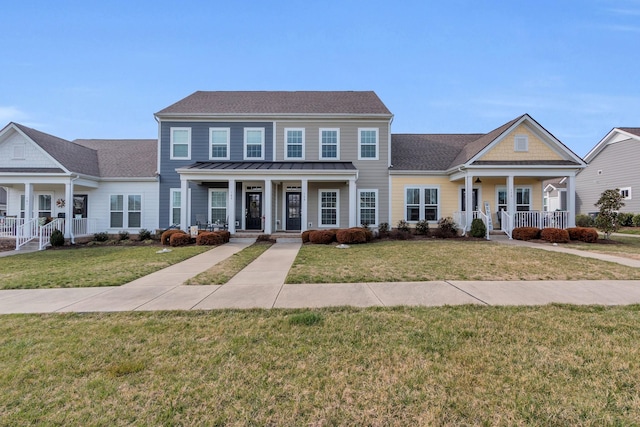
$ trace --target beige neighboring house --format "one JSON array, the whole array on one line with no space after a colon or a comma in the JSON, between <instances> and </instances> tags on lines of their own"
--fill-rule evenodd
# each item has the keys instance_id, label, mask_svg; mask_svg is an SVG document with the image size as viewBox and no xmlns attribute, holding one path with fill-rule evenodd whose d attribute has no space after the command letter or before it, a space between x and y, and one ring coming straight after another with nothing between
<instances>
[{"instance_id":1,"label":"beige neighboring house","mask_svg":"<svg viewBox=\"0 0 640 427\"><path fill-rule=\"evenodd\" d=\"M482 218L493 230L501 230L509 235L514 227L526 226L566 228L575 224L575 203L574 190L576 174L586 166L585 162L526 113L486 134L392 134L392 165L390 172L392 202L392 227L401 219L415 225L419 220L428 220L434 227L440 217L452 217L462 230L469 230L473 218ZM553 178L564 178L567 186L567 209L562 211L545 212L543 208L543 182Z\"/></svg>"}]
</instances>

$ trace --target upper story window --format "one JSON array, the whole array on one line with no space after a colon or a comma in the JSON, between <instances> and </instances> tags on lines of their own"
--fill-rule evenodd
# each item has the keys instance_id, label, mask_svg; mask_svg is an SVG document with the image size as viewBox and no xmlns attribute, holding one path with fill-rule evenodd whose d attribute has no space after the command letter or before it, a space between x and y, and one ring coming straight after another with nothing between
<instances>
[{"instance_id":1,"label":"upper story window","mask_svg":"<svg viewBox=\"0 0 640 427\"><path fill-rule=\"evenodd\" d=\"M230 144L230 128L210 128L210 160L229 160Z\"/></svg>"},{"instance_id":2,"label":"upper story window","mask_svg":"<svg viewBox=\"0 0 640 427\"><path fill-rule=\"evenodd\" d=\"M361 160L365 159L370 160L378 160L378 129L358 129L358 144L359 148L358 155L358 159Z\"/></svg>"},{"instance_id":3,"label":"upper story window","mask_svg":"<svg viewBox=\"0 0 640 427\"><path fill-rule=\"evenodd\" d=\"M514 139L514 150L517 152L527 152L528 150L528 136L526 135L516 135Z\"/></svg>"},{"instance_id":4,"label":"upper story window","mask_svg":"<svg viewBox=\"0 0 640 427\"><path fill-rule=\"evenodd\" d=\"M328 159L339 160L339 146L340 134L339 129L320 129L320 160Z\"/></svg>"},{"instance_id":5,"label":"upper story window","mask_svg":"<svg viewBox=\"0 0 640 427\"><path fill-rule=\"evenodd\" d=\"M304 159L304 153L305 133L304 129L285 129L285 159L296 159L300 160Z\"/></svg>"},{"instance_id":6,"label":"upper story window","mask_svg":"<svg viewBox=\"0 0 640 427\"><path fill-rule=\"evenodd\" d=\"M244 135L244 160L264 160L264 128L245 128Z\"/></svg>"},{"instance_id":7,"label":"upper story window","mask_svg":"<svg viewBox=\"0 0 640 427\"><path fill-rule=\"evenodd\" d=\"M170 159L190 159L191 155L191 128L177 128L172 127L170 130L170 144L171 148Z\"/></svg>"}]
</instances>

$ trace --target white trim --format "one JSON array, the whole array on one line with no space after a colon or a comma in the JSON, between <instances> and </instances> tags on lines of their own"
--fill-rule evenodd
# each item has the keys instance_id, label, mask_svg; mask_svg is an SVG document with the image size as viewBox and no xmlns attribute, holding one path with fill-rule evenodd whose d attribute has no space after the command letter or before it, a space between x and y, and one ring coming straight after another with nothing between
<instances>
[{"instance_id":1,"label":"white trim","mask_svg":"<svg viewBox=\"0 0 640 427\"><path fill-rule=\"evenodd\" d=\"M170 127L170 160L189 160L191 157L191 127ZM174 142L174 131L187 131L187 143L186 141L187 149L187 156L174 156L174 145L179 145ZM183 143L178 144L183 146Z\"/></svg>"},{"instance_id":2,"label":"white trim","mask_svg":"<svg viewBox=\"0 0 640 427\"><path fill-rule=\"evenodd\" d=\"M428 220L429 223L436 223L441 217L441 198L442 198L440 185L405 185L403 191L403 213L402 218L409 223L413 224L417 222L425 219L424 211L427 204L425 203L424 190L429 189L433 189L437 190L437 201L436 220ZM417 205L419 210L418 220L409 220L407 216L407 189L419 189L419 200ZM415 202L412 206L416 206ZM427 205L432 207L432 204Z\"/></svg>"},{"instance_id":3,"label":"white trim","mask_svg":"<svg viewBox=\"0 0 640 427\"><path fill-rule=\"evenodd\" d=\"M515 135L514 136L514 151L517 152L528 152L528 135L524 134L517 134Z\"/></svg>"},{"instance_id":4,"label":"white trim","mask_svg":"<svg viewBox=\"0 0 640 427\"><path fill-rule=\"evenodd\" d=\"M358 128L358 160L379 160L379 128ZM375 157L362 157L362 149L363 145L362 138L362 132L369 132L371 131L375 132L375 144L371 144L367 143L366 146L375 145Z\"/></svg>"},{"instance_id":5,"label":"white trim","mask_svg":"<svg viewBox=\"0 0 640 427\"><path fill-rule=\"evenodd\" d=\"M243 160L265 160L265 129L261 127L245 127L244 130L243 153ZM247 147L248 149L247 136L248 132L252 132L254 131L258 131L261 133L260 152L261 155L258 157L251 157L247 156ZM257 145L256 143L251 145Z\"/></svg>"},{"instance_id":6,"label":"white trim","mask_svg":"<svg viewBox=\"0 0 640 427\"><path fill-rule=\"evenodd\" d=\"M482 186L474 185L472 187L472 194L473 190L477 190L477 201L476 199L478 210L483 211L482 194ZM458 196L457 194L458 202L458 211L463 211L462 206L462 191L460 190L465 190L466 188L464 184L458 185ZM473 202L473 195L471 198ZM466 206L466 199L465 201L465 208ZM473 210L475 210L475 206L474 208ZM466 192L465 195L466 198Z\"/></svg>"},{"instance_id":7,"label":"white trim","mask_svg":"<svg viewBox=\"0 0 640 427\"><path fill-rule=\"evenodd\" d=\"M225 212L225 218L222 219L225 221L232 221L228 218L229 214L229 195L228 191L229 191L228 187L226 188L208 188L207 209L207 221L210 223L216 222L212 218L212 208L213 210L212 201L212 195L214 192L219 193L224 193L224 198L225 204L224 208ZM216 209L221 209L221 207L217 207Z\"/></svg>"},{"instance_id":8,"label":"white trim","mask_svg":"<svg viewBox=\"0 0 640 427\"><path fill-rule=\"evenodd\" d=\"M179 209L181 213L182 205L181 201L182 197L182 192L180 188L170 188L169 213L169 224L171 225L176 224L180 224L181 219L179 214L176 219L173 214L174 209ZM174 194L176 193L180 195L180 203L177 207L173 205L174 199Z\"/></svg>"},{"instance_id":9,"label":"white trim","mask_svg":"<svg viewBox=\"0 0 640 427\"><path fill-rule=\"evenodd\" d=\"M209 127L209 160L230 160L230 135L231 131L229 127ZM213 133L217 131L226 131L226 156L218 157L213 156ZM216 145L221 146L221 143Z\"/></svg>"},{"instance_id":10,"label":"white trim","mask_svg":"<svg viewBox=\"0 0 640 427\"><path fill-rule=\"evenodd\" d=\"M632 188L630 187L622 187L618 190L620 190L620 194L622 195L624 200L631 200L632 198ZM627 194L625 197L624 193L626 190Z\"/></svg>"},{"instance_id":11,"label":"white trim","mask_svg":"<svg viewBox=\"0 0 640 427\"><path fill-rule=\"evenodd\" d=\"M305 160L305 149L306 141L305 128L284 128L284 160ZM301 132L301 144L291 144L294 145L301 145L301 156L297 157L289 157L288 152L289 141L288 138L288 133L291 132Z\"/></svg>"},{"instance_id":12,"label":"white trim","mask_svg":"<svg viewBox=\"0 0 640 427\"><path fill-rule=\"evenodd\" d=\"M528 211L532 210L533 202L532 197L533 199L533 190L531 185L526 185L522 186L515 186L514 189L514 211L518 211L518 207L519 205L517 202L517 198L518 190L528 190L529 194L529 200L528 207L529 207ZM524 204L520 204L520 206L525 206Z\"/></svg>"},{"instance_id":13,"label":"white trim","mask_svg":"<svg viewBox=\"0 0 640 427\"><path fill-rule=\"evenodd\" d=\"M320 160L340 160L340 128L319 128L319 138L318 143L319 151L318 155ZM326 157L322 155L323 148L322 137L323 132L330 132L336 132L336 157ZM332 144L326 144L329 145L334 145Z\"/></svg>"},{"instance_id":14,"label":"white trim","mask_svg":"<svg viewBox=\"0 0 640 427\"><path fill-rule=\"evenodd\" d=\"M25 160L26 158L26 144L27 143L19 141L21 142L15 142L13 145L13 149L12 160Z\"/></svg>"},{"instance_id":15,"label":"white trim","mask_svg":"<svg viewBox=\"0 0 640 427\"><path fill-rule=\"evenodd\" d=\"M144 221L143 213L144 211L144 195L141 193L110 193L108 196L108 207L107 211L109 216L108 219L108 229L113 230L142 229ZM111 214L115 212L122 212L122 227L112 227ZM140 210L129 210L129 196L140 196ZM140 216L140 225L136 227L129 226L129 213L133 212L139 212ZM111 210L111 198L114 197L122 196L122 210Z\"/></svg>"},{"instance_id":16,"label":"white trim","mask_svg":"<svg viewBox=\"0 0 640 427\"><path fill-rule=\"evenodd\" d=\"M318 189L318 228L340 228L340 189ZM336 204L335 208L326 208L329 209L335 209L336 215L336 224L322 224L322 197L323 193L336 193Z\"/></svg>"},{"instance_id":17,"label":"white trim","mask_svg":"<svg viewBox=\"0 0 640 427\"><path fill-rule=\"evenodd\" d=\"M379 198L379 193L378 189L357 189L357 222L361 223L356 225L363 225L361 211L362 208L361 203L361 194L365 192L370 192L374 193L374 222L367 225L377 227L379 223L379 209L380 205Z\"/></svg>"}]
</instances>

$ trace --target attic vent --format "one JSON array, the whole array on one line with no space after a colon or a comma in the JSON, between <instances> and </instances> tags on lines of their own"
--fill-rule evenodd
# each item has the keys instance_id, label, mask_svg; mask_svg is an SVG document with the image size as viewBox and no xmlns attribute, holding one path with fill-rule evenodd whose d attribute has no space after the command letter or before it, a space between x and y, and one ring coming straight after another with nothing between
<instances>
[{"instance_id":1,"label":"attic vent","mask_svg":"<svg viewBox=\"0 0 640 427\"><path fill-rule=\"evenodd\" d=\"M13 159L25 159L25 144L23 143L19 143L14 145L13 150Z\"/></svg>"},{"instance_id":2,"label":"attic vent","mask_svg":"<svg viewBox=\"0 0 640 427\"><path fill-rule=\"evenodd\" d=\"M526 135L516 135L515 138L514 150L517 152L527 152L528 150L528 136Z\"/></svg>"}]
</instances>

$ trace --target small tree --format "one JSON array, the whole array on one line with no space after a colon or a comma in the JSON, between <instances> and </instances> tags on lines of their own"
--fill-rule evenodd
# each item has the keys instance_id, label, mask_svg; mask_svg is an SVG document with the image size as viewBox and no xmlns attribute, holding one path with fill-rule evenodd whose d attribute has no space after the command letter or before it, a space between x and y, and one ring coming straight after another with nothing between
<instances>
[{"instance_id":1,"label":"small tree","mask_svg":"<svg viewBox=\"0 0 640 427\"><path fill-rule=\"evenodd\" d=\"M625 205L619 189L610 189L603 192L595 206L599 208L599 212L596 218L596 227L604 233L605 239L609 239L611 234L619 229L620 225L618 219L618 210Z\"/></svg>"}]
</instances>

